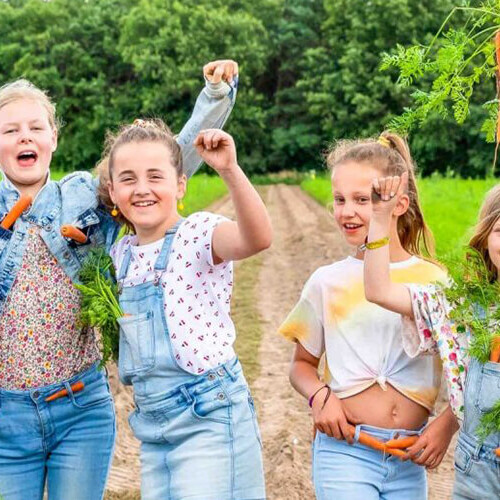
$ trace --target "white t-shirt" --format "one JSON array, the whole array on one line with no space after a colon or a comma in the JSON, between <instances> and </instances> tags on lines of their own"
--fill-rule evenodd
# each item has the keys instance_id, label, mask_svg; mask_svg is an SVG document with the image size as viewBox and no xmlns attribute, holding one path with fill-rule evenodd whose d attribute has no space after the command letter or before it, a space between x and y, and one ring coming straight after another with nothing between
<instances>
[{"instance_id":1,"label":"white t-shirt","mask_svg":"<svg viewBox=\"0 0 500 500\"><path fill-rule=\"evenodd\" d=\"M235 338L234 325L230 317L230 305L233 282L233 273L232 262L224 262L215 266L212 255L212 232L219 223L228 220L223 217L206 212L196 212L183 221L174 237L166 271L162 273L160 281L164 291L164 308L171 342L177 363L188 372L195 374L201 374L226 362L235 356L233 345ZM111 253L115 269L119 272L127 247L131 246L131 260L123 286L133 286L155 280L154 264L163 244L164 238L147 245L138 246L136 236L126 236L112 246Z\"/></svg>"},{"instance_id":2,"label":"white t-shirt","mask_svg":"<svg viewBox=\"0 0 500 500\"><path fill-rule=\"evenodd\" d=\"M433 356L409 357L404 350L402 332L415 326L398 315L365 300L363 280L363 261L349 256L344 260L322 267L315 271L306 284L299 301L279 329L280 333L288 338L299 342L312 355L319 358L324 352L326 359L325 380L340 399L360 393L377 382L385 390L387 382L412 400L432 411L440 387L441 369L439 357ZM406 261L390 264L391 281L401 283L417 283L424 284L446 279L446 274L437 265L412 256Z\"/></svg>"}]
</instances>

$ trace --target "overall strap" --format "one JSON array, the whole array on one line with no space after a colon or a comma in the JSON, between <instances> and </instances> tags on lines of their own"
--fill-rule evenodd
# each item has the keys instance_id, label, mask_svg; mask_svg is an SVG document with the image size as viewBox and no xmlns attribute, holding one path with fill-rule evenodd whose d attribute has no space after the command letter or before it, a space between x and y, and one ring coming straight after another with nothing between
<instances>
[{"instance_id":1,"label":"overall strap","mask_svg":"<svg viewBox=\"0 0 500 500\"><path fill-rule=\"evenodd\" d=\"M117 276L117 280L118 282L122 282L126 277L131 259L131 246L130 244L126 247L124 256Z\"/></svg>"},{"instance_id":2,"label":"overall strap","mask_svg":"<svg viewBox=\"0 0 500 500\"><path fill-rule=\"evenodd\" d=\"M165 237L163 245L161 250L156 260L154 268L156 274L161 273L166 269L168 263L172 245L173 243L174 237L179 227L185 219L181 218L174 226L167 231Z\"/></svg>"}]
</instances>

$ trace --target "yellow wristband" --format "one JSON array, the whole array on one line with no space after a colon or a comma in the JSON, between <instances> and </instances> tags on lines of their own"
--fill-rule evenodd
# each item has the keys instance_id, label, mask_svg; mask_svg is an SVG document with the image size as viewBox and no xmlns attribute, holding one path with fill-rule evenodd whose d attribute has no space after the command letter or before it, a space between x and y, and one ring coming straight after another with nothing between
<instances>
[{"instance_id":1,"label":"yellow wristband","mask_svg":"<svg viewBox=\"0 0 500 500\"><path fill-rule=\"evenodd\" d=\"M371 242L368 242L360 246L359 248L361 251L378 249L388 244L390 240L389 237L385 237Z\"/></svg>"}]
</instances>

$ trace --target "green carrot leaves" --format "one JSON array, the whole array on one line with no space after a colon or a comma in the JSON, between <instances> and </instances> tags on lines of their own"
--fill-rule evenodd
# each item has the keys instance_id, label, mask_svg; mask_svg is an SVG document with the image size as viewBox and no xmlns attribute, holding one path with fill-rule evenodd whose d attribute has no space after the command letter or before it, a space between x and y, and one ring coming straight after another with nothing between
<instances>
[{"instance_id":1,"label":"green carrot leaves","mask_svg":"<svg viewBox=\"0 0 500 500\"><path fill-rule=\"evenodd\" d=\"M91 250L84 262L80 271L79 278L81 283L74 285L81 291L81 312L80 319L83 326L91 327L99 329L103 366L109 359L118 360L119 338L119 326L116 320L124 315L117 298L118 292L112 260L104 248L96 248Z\"/></svg>"}]
</instances>

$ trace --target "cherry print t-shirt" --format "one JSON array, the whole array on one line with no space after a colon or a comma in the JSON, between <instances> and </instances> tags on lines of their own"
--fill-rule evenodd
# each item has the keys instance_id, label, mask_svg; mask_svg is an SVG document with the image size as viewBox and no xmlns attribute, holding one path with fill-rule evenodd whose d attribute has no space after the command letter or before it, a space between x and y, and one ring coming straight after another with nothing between
<instances>
[{"instance_id":1,"label":"cherry print t-shirt","mask_svg":"<svg viewBox=\"0 0 500 500\"><path fill-rule=\"evenodd\" d=\"M226 362L235 356L233 345L235 338L235 330L230 315L230 305L233 282L233 269L232 262L225 262L215 265L212 256L212 235L216 225L229 219L206 212L196 212L183 221L174 237L166 270L162 274L160 281L164 291L164 309L174 355L179 366L190 373L201 374ZM124 237L112 247L111 254L117 273L120 269L127 247L131 247L131 259L126 277L123 282L123 286L130 287L155 280L154 265L163 245L164 239L142 246L137 245L137 236Z\"/></svg>"}]
</instances>

